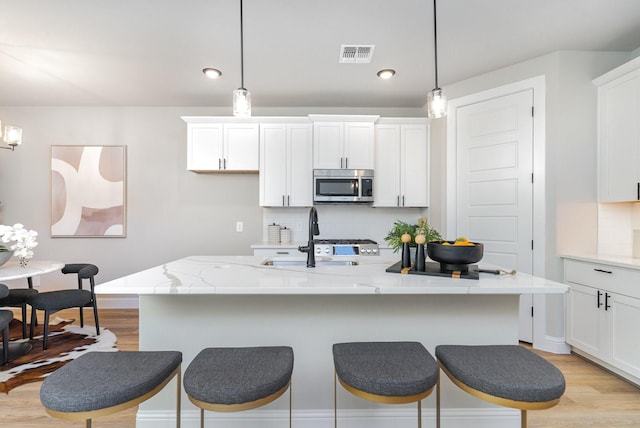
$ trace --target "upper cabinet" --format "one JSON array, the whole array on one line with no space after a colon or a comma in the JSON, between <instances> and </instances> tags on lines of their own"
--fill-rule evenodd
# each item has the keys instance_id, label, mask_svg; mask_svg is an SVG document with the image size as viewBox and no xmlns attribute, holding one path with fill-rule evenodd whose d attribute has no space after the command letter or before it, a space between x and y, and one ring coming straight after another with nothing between
<instances>
[{"instance_id":1,"label":"upper cabinet","mask_svg":"<svg viewBox=\"0 0 640 428\"><path fill-rule=\"evenodd\" d=\"M640 57L617 68L594 80L598 88L598 196L599 202L615 202L636 201L640 200Z\"/></svg>"},{"instance_id":2,"label":"upper cabinet","mask_svg":"<svg viewBox=\"0 0 640 428\"><path fill-rule=\"evenodd\" d=\"M187 169L196 172L257 172L259 167L259 123L231 122L232 118L198 117L183 117L187 125Z\"/></svg>"},{"instance_id":3,"label":"upper cabinet","mask_svg":"<svg viewBox=\"0 0 640 428\"><path fill-rule=\"evenodd\" d=\"M428 127L425 119L382 119L375 125L375 164L374 207L428 207L428 156L429 150Z\"/></svg>"},{"instance_id":4,"label":"upper cabinet","mask_svg":"<svg viewBox=\"0 0 640 428\"><path fill-rule=\"evenodd\" d=\"M374 123L380 116L345 116L323 115L309 115L310 119L314 121L313 128L313 169L374 169Z\"/></svg>"},{"instance_id":5,"label":"upper cabinet","mask_svg":"<svg viewBox=\"0 0 640 428\"><path fill-rule=\"evenodd\" d=\"M312 183L313 171L312 163L313 153L312 124L308 123L261 123L260 128L260 174L259 181L260 205L276 207L307 207L313 205Z\"/></svg>"}]
</instances>

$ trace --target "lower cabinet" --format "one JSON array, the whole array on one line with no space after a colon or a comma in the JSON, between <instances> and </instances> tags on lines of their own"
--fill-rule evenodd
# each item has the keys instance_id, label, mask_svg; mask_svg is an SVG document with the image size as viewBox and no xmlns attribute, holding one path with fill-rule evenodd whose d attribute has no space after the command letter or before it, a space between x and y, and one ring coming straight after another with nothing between
<instances>
[{"instance_id":1,"label":"lower cabinet","mask_svg":"<svg viewBox=\"0 0 640 428\"><path fill-rule=\"evenodd\" d=\"M567 302L567 341L575 351L588 357L592 357L607 368L640 385L640 340L638 340L637 327L640 323L640 270L629 269L610 265L565 259L565 281L570 287Z\"/></svg>"}]
</instances>

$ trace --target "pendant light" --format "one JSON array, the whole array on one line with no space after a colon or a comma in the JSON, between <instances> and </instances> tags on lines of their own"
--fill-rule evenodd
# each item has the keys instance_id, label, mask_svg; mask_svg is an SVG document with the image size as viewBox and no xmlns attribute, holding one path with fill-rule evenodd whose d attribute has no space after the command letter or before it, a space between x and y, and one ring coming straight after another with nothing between
<instances>
[{"instance_id":1,"label":"pendant light","mask_svg":"<svg viewBox=\"0 0 640 428\"><path fill-rule=\"evenodd\" d=\"M443 90L438 85L438 73L437 50L437 28L436 5L436 0L433 0L434 30L434 52L435 74L435 88L428 94L427 101L427 114L429 118L440 118L446 116L447 110L447 101Z\"/></svg>"},{"instance_id":2,"label":"pendant light","mask_svg":"<svg viewBox=\"0 0 640 428\"><path fill-rule=\"evenodd\" d=\"M241 86L233 92L233 115L239 117L251 117L251 95L249 91L244 88L244 69L243 65L244 61L243 44L243 1L240 0L240 33L241 61Z\"/></svg>"}]
</instances>

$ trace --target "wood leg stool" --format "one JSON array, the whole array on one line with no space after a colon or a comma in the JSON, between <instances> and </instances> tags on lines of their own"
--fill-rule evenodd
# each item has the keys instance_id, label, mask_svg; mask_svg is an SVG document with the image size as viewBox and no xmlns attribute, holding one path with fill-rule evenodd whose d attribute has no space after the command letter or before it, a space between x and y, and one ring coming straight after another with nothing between
<instances>
[{"instance_id":1,"label":"wood leg stool","mask_svg":"<svg viewBox=\"0 0 640 428\"><path fill-rule=\"evenodd\" d=\"M438 368L435 360L422 344L415 342L355 342L334 344L333 353L335 370L334 387L334 426L337 427L337 380L348 391L357 396L370 401L389 404L403 404L417 402L418 412L418 428L422 426L421 400L427 397L432 391L437 382Z\"/></svg>"},{"instance_id":2,"label":"wood leg stool","mask_svg":"<svg viewBox=\"0 0 640 428\"><path fill-rule=\"evenodd\" d=\"M243 347L241 348L207 348L201 351L187 367L184 377L184 388L191 402L200 408L200 427L204 428L204 410L223 412L233 412L253 409L270 403L285 393L289 388L289 424L291 428L291 392L290 388L294 357L292 347Z\"/></svg>"},{"instance_id":3,"label":"wood leg stool","mask_svg":"<svg viewBox=\"0 0 640 428\"><path fill-rule=\"evenodd\" d=\"M53 417L71 421L86 420L86 428L90 428L92 419L96 417L110 415L134 406L156 395L172 379L177 376L176 427L180 428L180 415L181 371L182 353L175 351L132 351L130 352L89 352L68 363L48 376L41 385L40 398L45 410Z\"/></svg>"},{"instance_id":4,"label":"wood leg stool","mask_svg":"<svg viewBox=\"0 0 640 428\"><path fill-rule=\"evenodd\" d=\"M531 351L517 345L466 346L455 345L440 345L435 348L439 366L452 382L463 390L476 397L492 403L521 410L521 428L527 428L527 410L549 409L558 403L565 390L565 379L559 369ZM440 428L440 382L438 382L437 415L437 427Z\"/></svg>"}]
</instances>

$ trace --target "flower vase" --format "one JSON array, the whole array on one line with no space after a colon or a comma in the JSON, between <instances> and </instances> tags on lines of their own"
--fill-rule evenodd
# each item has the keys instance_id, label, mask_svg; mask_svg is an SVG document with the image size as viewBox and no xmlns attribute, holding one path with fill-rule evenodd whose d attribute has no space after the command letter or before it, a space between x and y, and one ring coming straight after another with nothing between
<instances>
[{"instance_id":1,"label":"flower vase","mask_svg":"<svg viewBox=\"0 0 640 428\"><path fill-rule=\"evenodd\" d=\"M13 255L13 252L11 251L6 251L4 252L0 252L0 266L4 265L4 264L10 260Z\"/></svg>"}]
</instances>

